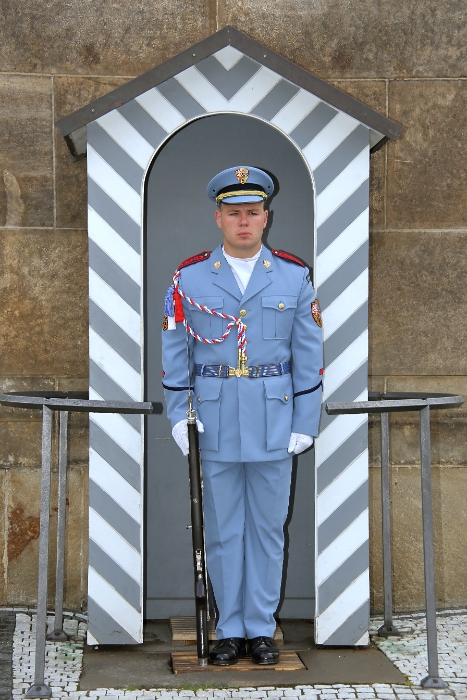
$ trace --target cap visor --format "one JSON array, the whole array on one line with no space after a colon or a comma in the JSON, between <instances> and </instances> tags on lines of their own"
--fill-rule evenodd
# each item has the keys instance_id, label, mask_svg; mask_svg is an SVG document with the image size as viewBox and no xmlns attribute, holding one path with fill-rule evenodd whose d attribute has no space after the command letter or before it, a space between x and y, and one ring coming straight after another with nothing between
<instances>
[{"instance_id":1,"label":"cap visor","mask_svg":"<svg viewBox=\"0 0 467 700\"><path fill-rule=\"evenodd\" d=\"M236 195L238 196L227 197L222 200L222 203L227 204L255 203L260 202L267 201L263 197L255 195Z\"/></svg>"}]
</instances>

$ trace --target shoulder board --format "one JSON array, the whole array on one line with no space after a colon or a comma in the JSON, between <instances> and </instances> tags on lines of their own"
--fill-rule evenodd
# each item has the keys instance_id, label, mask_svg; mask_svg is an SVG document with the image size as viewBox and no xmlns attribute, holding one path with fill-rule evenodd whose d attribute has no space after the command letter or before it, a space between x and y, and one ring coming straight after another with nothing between
<instances>
[{"instance_id":1,"label":"shoulder board","mask_svg":"<svg viewBox=\"0 0 467 700\"><path fill-rule=\"evenodd\" d=\"M205 250L189 258L188 258L179 265L178 270L205 260L209 258L212 252Z\"/></svg>"},{"instance_id":2,"label":"shoulder board","mask_svg":"<svg viewBox=\"0 0 467 700\"><path fill-rule=\"evenodd\" d=\"M272 253L272 254L276 256L294 263L299 265L302 267L306 267L304 263L300 260L294 256L282 250L274 249L273 248Z\"/></svg>"}]
</instances>

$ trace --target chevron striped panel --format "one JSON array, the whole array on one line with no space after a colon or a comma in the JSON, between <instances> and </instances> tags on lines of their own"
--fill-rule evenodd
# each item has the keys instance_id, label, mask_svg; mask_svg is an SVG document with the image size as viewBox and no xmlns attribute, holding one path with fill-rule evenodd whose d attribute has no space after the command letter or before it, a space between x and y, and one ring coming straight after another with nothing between
<instances>
[{"instance_id":1,"label":"chevron striped panel","mask_svg":"<svg viewBox=\"0 0 467 700\"><path fill-rule=\"evenodd\" d=\"M143 401L142 341L142 201L146 171L161 144L188 121L206 114L233 112L247 114L270 123L293 141L308 163L316 194L316 283L323 312L326 369L324 399L346 401L366 398L368 345L368 209L369 129L229 45L218 52L88 125L90 368L90 398ZM89 643L121 644L142 642L143 500L143 423L141 417L91 413L90 462ZM322 413L322 432L316 443L316 641L320 644L356 645L368 643L368 470L366 417L358 416L330 417Z\"/></svg>"}]
</instances>

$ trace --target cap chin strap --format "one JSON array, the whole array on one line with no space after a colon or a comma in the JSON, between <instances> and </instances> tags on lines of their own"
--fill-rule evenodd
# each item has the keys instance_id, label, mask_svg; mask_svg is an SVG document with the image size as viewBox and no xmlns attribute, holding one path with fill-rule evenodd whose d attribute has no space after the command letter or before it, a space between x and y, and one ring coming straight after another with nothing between
<instances>
[{"instance_id":1,"label":"cap chin strap","mask_svg":"<svg viewBox=\"0 0 467 700\"><path fill-rule=\"evenodd\" d=\"M261 190L241 190L237 191L224 192L216 196L216 201L220 202L227 198L235 196L260 196L264 199L267 199L267 196L265 192Z\"/></svg>"}]
</instances>

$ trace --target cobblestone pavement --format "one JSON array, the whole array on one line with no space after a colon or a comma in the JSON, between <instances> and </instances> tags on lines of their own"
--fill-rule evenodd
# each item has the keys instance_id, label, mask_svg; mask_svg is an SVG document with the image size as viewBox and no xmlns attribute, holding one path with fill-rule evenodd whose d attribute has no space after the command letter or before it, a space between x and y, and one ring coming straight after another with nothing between
<instances>
[{"instance_id":1,"label":"cobblestone pavement","mask_svg":"<svg viewBox=\"0 0 467 700\"><path fill-rule=\"evenodd\" d=\"M0 700L10 700L12 689L12 658L13 636L15 625L15 614L11 611L6 611L0 610Z\"/></svg>"},{"instance_id":2,"label":"cobblestone pavement","mask_svg":"<svg viewBox=\"0 0 467 700\"><path fill-rule=\"evenodd\" d=\"M395 616L394 623L403 633L403 637L384 639L374 635L373 640L378 646L409 680L407 685L382 684L364 685L328 685L298 686L294 688L268 687L229 689L213 689L172 690L163 689L139 690L132 688L105 688L89 691L79 691L79 678L81 669L86 626L84 617L68 615L64 623L64 629L70 636L69 641L60 643L48 642L46 652L46 671L45 682L51 687L54 698L83 698L87 696L95 700L102 698L109 700L146 700L199 697L216 699L275 698L322 700L431 700L441 694L444 699L467 700L467 611L448 611L438 615L439 673L448 685L448 689L431 691L420 687L419 682L427 673L425 622L423 615ZM19 699L33 682L34 656L35 614L16 611L16 624L13 640L13 700ZM374 618L371 628L373 635L382 623L382 619ZM52 617L47 620L52 628L53 621Z\"/></svg>"}]
</instances>

